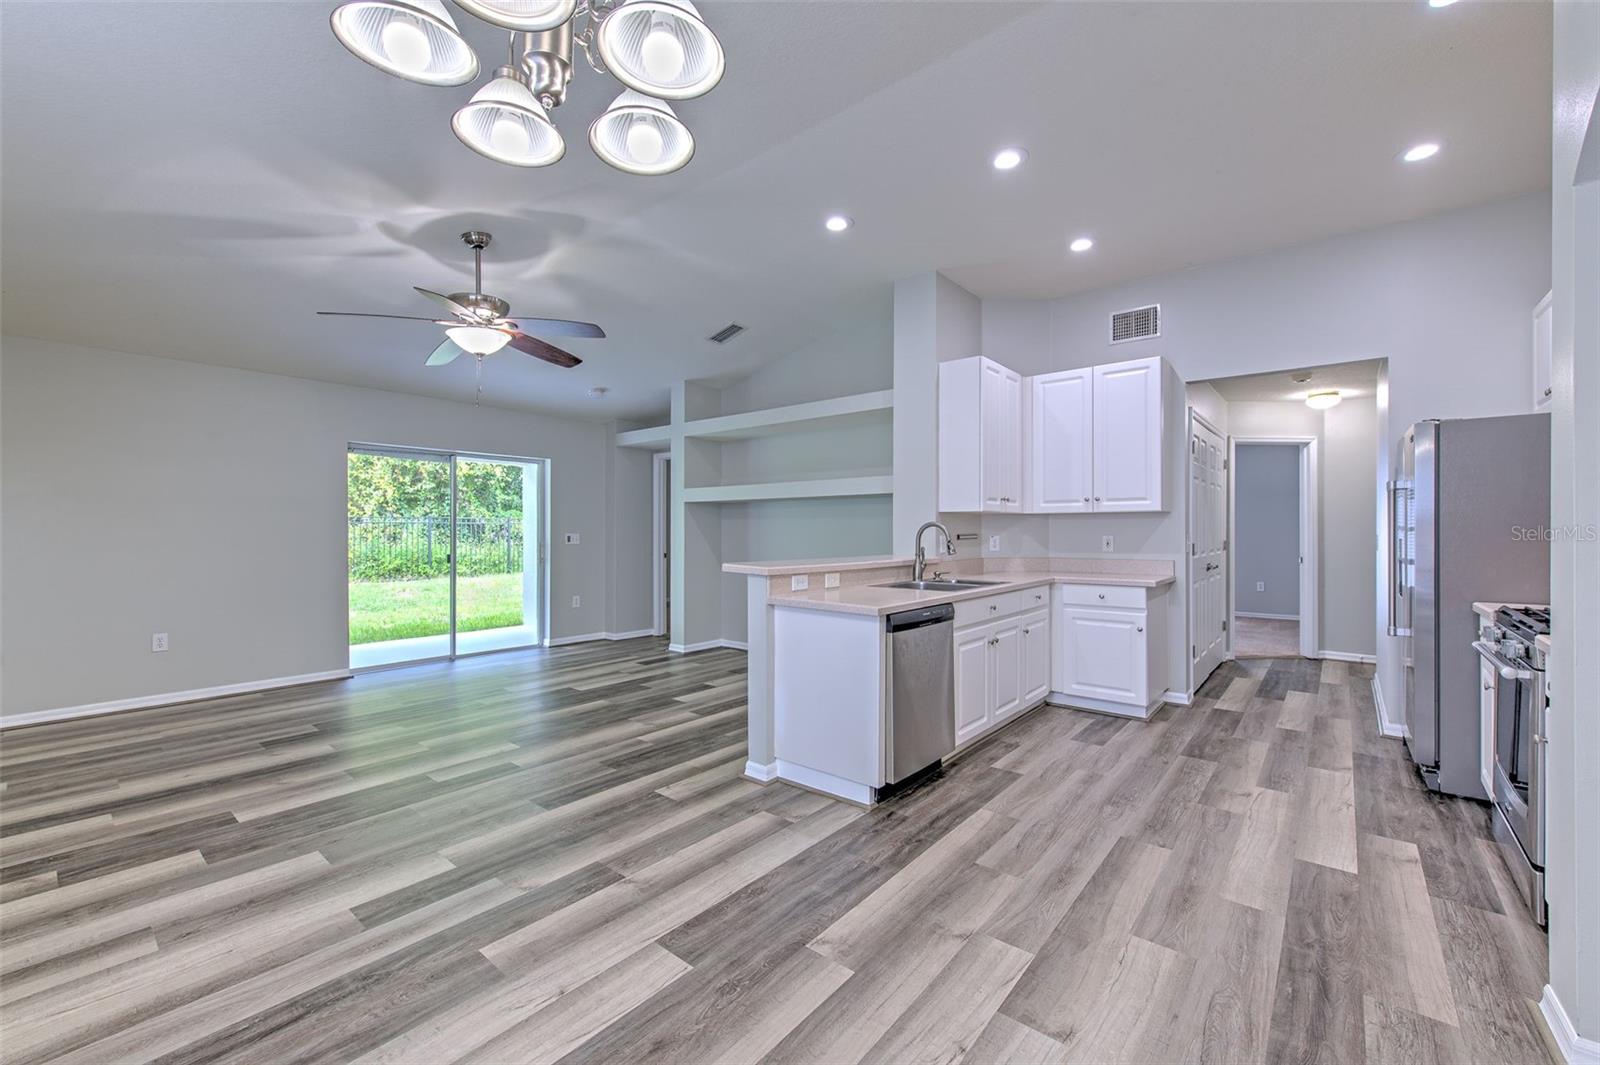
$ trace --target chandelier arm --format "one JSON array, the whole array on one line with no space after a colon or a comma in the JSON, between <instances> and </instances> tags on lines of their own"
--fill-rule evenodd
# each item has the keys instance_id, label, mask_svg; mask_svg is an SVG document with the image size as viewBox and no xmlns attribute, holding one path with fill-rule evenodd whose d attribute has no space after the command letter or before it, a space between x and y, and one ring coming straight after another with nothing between
<instances>
[{"instance_id":1,"label":"chandelier arm","mask_svg":"<svg viewBox=\"0 0 1600 1065\"><path fill-rule=\"evenodd\" d=\"M589 66L598 74L609 75L609 71L597 57L595 39L598 25L617 5L617 0L583 0L573 15L572 24L574 29L573 41L582 51ZM581 31L577 28L579 17L584 18L584 25Z\"/></svg>"}]
</instances>

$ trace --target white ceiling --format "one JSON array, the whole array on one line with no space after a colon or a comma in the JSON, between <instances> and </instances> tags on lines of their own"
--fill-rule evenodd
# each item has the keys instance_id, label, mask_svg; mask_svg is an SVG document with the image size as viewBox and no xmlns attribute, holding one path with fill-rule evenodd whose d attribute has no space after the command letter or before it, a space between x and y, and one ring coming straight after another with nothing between
<instances>
[{"instance_id":1,"label":"white ceiling","mask_svg":"<svg viewBox=\"0 0 1600 1065\"><path fill-rule=\"evenodd\" d=\"M981 296L1049 297L1548 187L1551 11L1546 3L1306 3L718 2L700 5L729 52L728 74L712 94L678 107L698 138L696 159L680 174L650 179L615 173L591 156L585 130L619 87L583 68L557 117L570 149L559 165L529 172L484 161L454 140L448 118L472 90L421 87L385 76L346 53L327 28L328 3L0 3L3 119L3 323L9 333L453 398L472 397L471 363L423 368L437 335L429 325L315 318L315 309L430 314L409 287L469 288L462 229L492 230L484 285L523 313L599 321L610 339L563 344L587 361L570 372L512 354L489 360L484 394L497 405L627 417L664 409L668 384L682 377L731 377L829 332L898 277L936 267ZM455 11L487 70L503 52L503 34ZM1424 138L1446 145L1432 162L1404 167L1395 154ZM987 160L1007 143L1032 153L1021 170L997 174ZM703 338L733 319L750 330L725 349ZM823 232L821 218L840 210L857 222L843 237ZM1089 255L1068 255L1066 241L1087 232L1098 242Z\"/></svg>"},{"instance_id":2,"label":"white ceiling","mask_svg":"<svg viewBox=\"0 0 1600 1065\"><path fill-rule=\"evenodd\" d=\"M1207 382L1228 402L1289 401L1302 402L1308 392L1337 390L1346 398L1375 396L1384 359L1367 360L1211 380Z\"/></svg>"}]
</instances>

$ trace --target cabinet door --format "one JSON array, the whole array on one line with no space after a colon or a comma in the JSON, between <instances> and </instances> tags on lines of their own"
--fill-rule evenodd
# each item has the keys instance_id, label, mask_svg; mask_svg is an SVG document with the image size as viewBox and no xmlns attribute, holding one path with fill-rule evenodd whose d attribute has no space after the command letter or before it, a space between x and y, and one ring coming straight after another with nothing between
<instances>
[{"instance_id":1,"label":"cabinet door","mask_svg":"<svg viewBox=\"0 0 1600 1065\"><path fill-rule=\"evenodd\" d=\"M1548 294L1535 309L1533 320L1533 411L1547 410L1553 398L1552 375L1553 343L1551 298Z\"/></svg>"},{"instance_id":2,"label":"cabinet door","mask_svg":"<svg viewBox=\"0 0 1600 1065\"><path fill-rule=\"evenodd\" d=\"M1029 478L1027 494L1029 511L1041 513L1085 512L1092 509L1093 481L1092 443L1093 407L1093 367L1038 376L1029 380L1031 419Z\"/></svg>"},{"instance_id":3,"label":"cabinet door","mask_svg":"<svg viewBox=\"0 0 1600 1065\"><path fill-rule=\"evenodd\" d=\"M1497 670L1480 656L1480 778L1489 797L1494 798L1493 782L1496 702L1498 683Z\"/></svg>"},{"instance_id":4,"label":"cabinet door","mask_svg":"<svg viewBox=\"0 0 1600 1065\"><path fill-rule=\"evenodd\" d=\"M992 627L990 644L991 704L990 712L991 724L1001 722L1022 709L1022 641L1020 620L1014 619L999 622Z\"/></svg>"},{"instance_id":5,"label":"cabinet door","mask_svg":"<svg viewBox=\"0 0 1600 1065\"><path fill-rule=\"evenodd\" d=\"M1148 705L1146 612L1065 606L1061 612L1063 632L1058 637L1064 668L1060 690L1068 694L1142 707Z\"/></svg>"},{"instance_id":6,"label":"cabinet door","mask_svg":"<svg viewBox=\"0 0 1600 1065\"><path fill-rule=\"evenodd\" d=\"M1158 511L1163 509L1163 461L1162 370L1159 357L1094 367L1093 374L1093 498L1095 511Z\"/></svg>"},{"instance_id":7,"label":"cabinet door","mask_svg":"<svg viewBox=\"0 0 1600 1065\"><path fill-rule=\"evenodd\" d=\"M980 391L983 506L984 511L1021 512L1021 379L1019 375L985 358L982 364Z\"/></svg>"},{"instance_id":8,"label":"cabinet door","mask_svg":"<svg viewBox=\"0 0 1600 1065\"><path fill-rule=\"evenodd\" d=\"M982 733L989 726L991 704L989 670L991 651L992 626L981 626L956 632L955 639L954 681L955 687L955 740L958 745Z\"/></svg>"},{"instance_id":9,"label":"cabinet door","mask_svg":"<svg viewBox=\"0 0 1600 1065\"><path fill-rule=\"evenodd\" d=\"M1023 616L1021 623L1021 686L1022 690L1021 707L1031 706L1044 697L1051 688L1051 664L1050 615L1047 609Z\"/></svg>"}]
</instances>

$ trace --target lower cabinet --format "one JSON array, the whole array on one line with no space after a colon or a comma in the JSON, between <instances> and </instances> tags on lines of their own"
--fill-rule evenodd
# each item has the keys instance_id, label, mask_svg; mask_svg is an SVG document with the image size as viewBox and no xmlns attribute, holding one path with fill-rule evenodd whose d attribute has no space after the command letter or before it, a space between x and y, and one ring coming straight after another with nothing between
<instances>
[{"instance_id":1,"label":"lower cabinet","mask_svg":"<svg viewBox=\"0 0 1600 1065\"><path fill-rule=\"evenodd\" d=\"M1006 617L955 631L955 741L959 747L1042 700L1049 687L1049 612L1041 611L1030 614Z\"/></svg>"},{"instance_id":2,"label":"lower cabinet","mask_svg":"<svg viewBox=\"0 0 1600 1065\"><path fill-rule=\"evenodd\" d=\"M1056 597L1051 685L1054 701L1112 713L1146 718L1159 704L1165 689L1162 657L1165 605L1162 591L1130 587L1101 587L1089 585L1060 585Z\"/></svg>"},{"instance_id":3,"label":"lower cabinet","mask_svg":"<svg viewBox=\"0 0 1600 1065\"><path fill-rule=\"evenodd\" d=\"M1494 666L1480 656L1480 779L1490 800L1494 799L1495 719L1499 675Z\"/></svg>"}]
</instances>

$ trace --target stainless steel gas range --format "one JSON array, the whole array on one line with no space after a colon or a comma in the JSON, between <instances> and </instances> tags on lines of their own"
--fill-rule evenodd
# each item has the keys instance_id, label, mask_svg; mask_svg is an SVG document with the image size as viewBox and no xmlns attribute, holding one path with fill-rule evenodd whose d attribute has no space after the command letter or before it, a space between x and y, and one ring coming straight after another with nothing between
<instances>
[{"instance_id":1,"label":"stainless steel gas range","mask_svg":"<svg viewBox=\"0 0 1600 1065\"><path fill-rule=\"evenodd\" d=\"M1486 625L1474 647L1496 674L1493 731L1493 816L1496 841L1538 924L1546 924L1544 881L1545 859L1545 794L1547 754L1547 706L1544 652L1537 646L1536 637L1550 634L1550 614L1542 607L1503 606L1496 611L1492 625Z\"/></svg>"}]
</instances>

